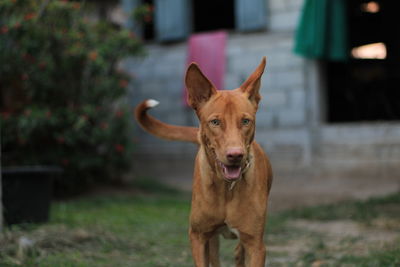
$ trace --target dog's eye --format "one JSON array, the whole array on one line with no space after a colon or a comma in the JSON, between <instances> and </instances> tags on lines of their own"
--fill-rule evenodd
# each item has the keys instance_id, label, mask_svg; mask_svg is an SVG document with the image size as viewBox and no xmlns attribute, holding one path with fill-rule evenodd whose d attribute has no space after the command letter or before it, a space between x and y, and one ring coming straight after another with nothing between
<instances>
[{"instance_id":1,"label":"dog's eye","mask_svg":"<svg viewBox=\"0 0 400 267\"><path fill-rule=\"evenodd\" d=\"M213 126L219 126L221 122L219 121L221 120L215 119L214 119L210 121L210 124Z\"/></svg>"},{"instance_id":2,"label":"dog's eye","mask_svg":"<svg viewBox=\"0 0 400 267\"><path fill-rule=\"evenodd\" d=\"M251 121L249 120L251 119L242 119L242 125L246 126L249 125Z\"/></svg>"}]
</instances>

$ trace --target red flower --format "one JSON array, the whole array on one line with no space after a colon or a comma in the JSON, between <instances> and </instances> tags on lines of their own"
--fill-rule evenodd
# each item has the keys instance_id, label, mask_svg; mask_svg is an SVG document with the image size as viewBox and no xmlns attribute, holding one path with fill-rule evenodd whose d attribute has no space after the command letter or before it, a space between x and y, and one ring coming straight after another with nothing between
<instances>
[{"instance_id":1,"label":"red flower","mask_svg":"<svg viewBox=\"0 0 400 267\"><path fill-rule=\"evenodd\" d=\"M79 9L80 7L80 3L74 3L73 6L74 9Z\"/></svg>"},{"instance_id":2,"label":"red flower","mask_svg":"<svg viewBox=\"0 0 400 267\"><path fill-rule=\"evenodd\" d=\"M46 118L50 118L52 114L51 111L47 111L45 114Z\"/></svg>"},{"instance_id":3,"label":"red flower","mask_svg":"<svg viewBox=\"0 0 400 267\"><path fill-rule=\"evenodd\" d=\"M21 75L21 79L24 81L28 80L29 78L28 74L25 73Z\"/></svg>"},{"instance_id":4,"label":"red flower","mask_svg":"<svg viewBox=\"0 0 400 267\"><path fill-rule=\"evenodd\" d=\"M125 149L123 145L119 144L116 144L115 146L115 150L120 153L122 153L124 150Z\"/></svg>"},{"instance_id":5,"label":"red flower","mask_svg":"<svg viewBox=\"0 0 400 267\"><path fill-rule=\"evenodd\" d=\"M1 114L2 118L6 120L6 119L10 118L11 114L11 112L5 111L3 112L1 112Z\"/></svg>"},{"instance_id":6,"label":"red flower","mask_svg":"<svg viewBox=\"0 0 400 267\"><path fill-rule=\"evenodd\" d=\"M115 115L117 118L121 118L124 114L124 112L119 110L119 111L116 112Z\"/></svg>"},{"instance_id":7,"label":"red flower","mask_svg":"<svg viewBox=\"0 0 400 267\"><path fill-rule=\"evenodd\" d=\"M30 116L32 112L30 109L28 109L24 111L24 115L26 116Z\"/></svg>"},{"instance_id":8,"label":"red flower","mask_svg":"<svg viewBox=\"0 0 400 267\"><path fill-rule=\"evenodd\" d=\"M40 62L38 65L41 70L42 68L42 70L46 68L47 64L46 62Z\"/></svg>"},{"instance_id":9,"label":"red flower","mask_svg":"<svg viewBox=\"0 0 400 267\"><path fill-rule=\"evenodd\" d=\"M146 8L148 12L152 12L154 10L154 6L152 5L147 5Z\"/></svg>"},{"instance_id":10,"label":"red flower","mask_svg":"<svg viewBox=\"0 0 400 267\"><path fill-rule=\"evenodd\" d=\"M56 138L57 142L60 144L64 144L65 142L65 138L61 136L60 136Z\"/></svg>"},{"instance_id":11,"label":"red flower","mask_svg":"<svg viewBox=\"0 0 400 267\"><path fill-rule=\"evenodd\" d=\"M61 161L62 165L66 166L69 165L69 160L67 159L62 159Z\"/></svg>"},{"instance_id":12,"label":"red flower","mask_svg":"<svg viewBox=\"0 0 400 267\"><path fill-rule=\"evenodd\" d=\"M109 127L108 123L103 122L100 124L100 128L104 130L109 128Z\"/></svg>"},{"instance_id":13,"label":"red flower","mask_svg":"<svg viewBox=\"0 0 400 267\"><path fill-rule=\"evenodd\" d=\"M95 61L96 60L98 55L97 51L91 51L88 55L89 59L93 61Z\"/></svg>"},{"instance_id":14,"label":"red flower","mask_svg":"<svg viewBox=\"0 0 400 267\"><path fill-rule=\"evenodd\" d=\"M36 14L34 13L29 13L25 15L24 18L26 20L30 20L36 17Z\"/></svg>"},{"instance_id":15,"label":"red flower","mask_svg":"<svg viewBox=\"0 0 400 267\"><path fill-rule=\"evenodd\" d=\"M152 20L152 16L150 15L146 15L144 16L144 20L146 23L150 23Z\"/></svg>"},{"instance_id":16,"label":"red flower","mask_svg":"<svg viewBox=\"0 0 400 267\"><path fill-rule=\"evenodd\" d=\"M17 29L21 27L21 23L19 22L18 22L14 24L14 28Z\"/></svg>"},{"instance_id":17,"label":"red flower","mask_svg":"<svg viewBox=\"0 0 400 267\"><path fill-rule=\"evenodd\" d=\"M127 80L123 79L119 81L119 86L122 88L126 88L128 86L129 82Z\"/></svg>"},{"instance_id":18,"label":"red flower","mask_svg":"<svg viewBox=\"0 0 400 267\"><path fill-rule=\"evenodd\" d=\"M22 55L23 59L31 63L34 63L36 61L35 57L34 57L30 54L26 53Z\"/></svg>"},{"instance_id":19,"label":"red flower","mask_svg":"<svg viewBox=\"0 0 400 267\"><path fill-rule=\"evenodd\" d=\"M0 29L0 33L2 34L6 34L8 31L9 30L7 26L2 26Z\"/></svg>"},{"instance_id":20,"label":"red flower","mask_svg":"<svg viewBox=\"0 0 400 267\"><path fill-rule=\"evenodd\" d=\"M18 138L18 143L21 145L25 145L26 143L26 139L22 138Z\"/></svg>"}]
</instances>

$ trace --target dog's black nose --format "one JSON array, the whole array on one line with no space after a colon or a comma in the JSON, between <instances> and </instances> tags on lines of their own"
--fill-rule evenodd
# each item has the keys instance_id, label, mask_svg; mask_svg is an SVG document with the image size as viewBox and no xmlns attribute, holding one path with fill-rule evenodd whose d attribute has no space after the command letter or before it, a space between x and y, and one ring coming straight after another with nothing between
<instances>
[{"instance_id":1,"label":"dog's black nose","mask_svg":"<svg viewBox=\"0 0 400 267\"><path fill-rule=\"evenodd\" d=\"M242 159L244 155L244 153L242 149L240 148L229 148L226 153L226 155L227 159L231 162L240 162Z\"/></svg>"}]
</instances>

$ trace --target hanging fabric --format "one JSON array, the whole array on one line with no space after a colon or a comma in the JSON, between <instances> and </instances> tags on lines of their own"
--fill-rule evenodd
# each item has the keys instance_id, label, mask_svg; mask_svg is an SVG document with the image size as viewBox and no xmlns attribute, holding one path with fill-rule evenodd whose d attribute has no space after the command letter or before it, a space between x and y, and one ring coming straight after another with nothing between
<instances>
[{"instance_id":1,"label":"hanging fabric","mask_svg":"<svg viewBox=\"0 0 400 267\"><path fill-rule=\"evenodd\" d=\"M348 35L348 28L347 17L346 0L305 0L299 24L296 32L294 52L307 58L322 59L337 61L345 61L349 58Z\"/></svg>"},{"instance_id":2,"label":"hanging fabric","mask_svg":"<svg viewBox=\"0 0 400 267\"><path fill-rule=\"evenodd\" d=\"M224 81L226 58L226 52L225 54L226 47L227 33L224 31L217 31L213 32L209 32L196 34L191 35L188 42L188 48L187 65L195 61L200 67L202 71L215 86L218 89L224 89ZM185 87L184 94L184 102L187 106L187 93Z\"/></svg>"}]
</instances>

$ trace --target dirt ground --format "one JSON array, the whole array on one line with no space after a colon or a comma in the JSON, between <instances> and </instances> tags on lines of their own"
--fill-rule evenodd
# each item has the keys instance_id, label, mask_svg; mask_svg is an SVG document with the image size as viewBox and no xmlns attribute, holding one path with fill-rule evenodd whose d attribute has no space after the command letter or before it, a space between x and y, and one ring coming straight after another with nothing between
<instances>
[{"instance_id":1,"label":"dirt ground","mask_svg":"<svg viewBox=\"0 0 400 267\"><path fill-rule=\"evenodd\" d=\"M349 220L321 221L299 220L293 220L288 226L293 236L290 238L282 238L281 234L270 233L267 237L267 249L270 257L267 256L268 266L293 266L289 264L295 263L295 266L339 266L343 265L348 266L360 266L361 263L353 262L342 262L341 258L349 257L349 253L353 257L368 257L372 251L383 251L389 249L397 243L400 237L397 226L392 228L389 221L379 220L374 221L372 225L367 226L361 223ZM368 266L381 266L372 264ZM398 219L394 223L398 224ZM395 264L393 261L389 264Z\"/></svg>"},{"instance_id":2,"label":"dirt ground","mask_svg":"<svg viewBox=\"0 0 400 267\"><path fill-rule=\"evenodd\" d=\"M275 267L300 266L400 266L400 199L397 193L394 198L388 194L399 192L399 180L395 173L388 175L382 172L369 169L362 175L358 172L315 173L307 171L291 171L276 169L270 202L270 214L266 229L265 241L268 253L266 266ZM157 184L152 180L146 180L142 187L134 188L113 188L107 187L94 190L94 198L90 198L90 194L79 200L60 202L55 205L53 223L25 231L17 229L7 232L0 240L0 263L11 263L3 266L39 266L75 266L106 266L193 266L187 241L187 216L189 205L186 194L177 194L183 196L185 200L171 201L170 196L166 198L146 195L143 186L152 187L153 192ZM191 191L191 174L178 175L165 171L163 175L155 176L161 182L186 191ZM221 256L222 266L232 266L235 240L221 240ZM363 202L350 201L337 203L339 201L351 199L368 199ZM384 196L377 201L368 198ZM336 203L328 206L318 206L318 204ZM131 196L144 196L137 199ZM158 242L161 235L163 242ZM143 264L143 259L150 261ZM66 261L75 263L68 265Z\"/></svg>"},{"instance_id":3,"label":"dirt ground","mask_svg":"<svg viewBox=\"0 0 400 267\"><path fill-rule=\"evenodd\" d=\"M338 264L339 258L344 257L351 251L352 257L363 257L372 251L382 251L395 244L400 240L400 235L398 227L399 223L398 219L392 220L385 218L378 218L368 225L355 221L344 219L330 220L326 221L301 219L292 221L287 227L290 233L276 233L272 232L267 236L268 266L287 266L295 262L295 266L324 266L331 264ZM348 200L363 200L373 197L385 196L400 191L400 178L399 173L389 168L373 168L368 166L364 169L342 171L334 170L325 171L291 170L287 168L278 168L274 170L274 177L269 206L269 210L273 213L308 206L335 203ZM162 182L185 191L191 191L191 175L187 167L186 173L179 174L173 173L168 175L168 170L163 171L164 175L157 178ZM347 266L357 266L359 263L351 263Z\"/></svg>"}]
</instances>

